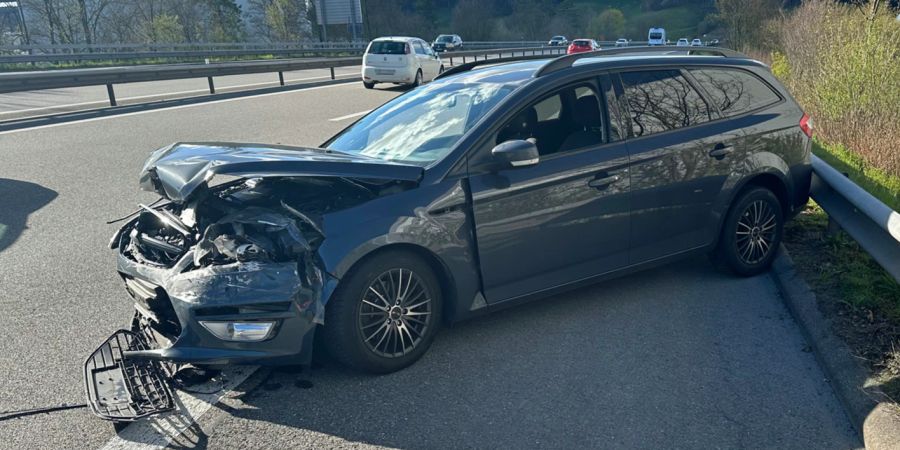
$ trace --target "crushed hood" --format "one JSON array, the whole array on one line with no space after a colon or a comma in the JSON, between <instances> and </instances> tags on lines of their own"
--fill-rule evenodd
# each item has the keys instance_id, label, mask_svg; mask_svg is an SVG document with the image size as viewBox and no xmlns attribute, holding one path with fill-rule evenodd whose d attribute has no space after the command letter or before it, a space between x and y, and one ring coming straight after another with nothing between
<instances>
[{"instance_id":1,"label":"crushed hood","mask_svg":"<svg viewBox=\"0 0 900 450\"><path fill-rule=\"evenodd\" d=\"M217 175L225 175L242 178L285 177L309 176L408 181L419 181L424 171L418 166L392 162L316 148L227 143L176 143L157 150L150 155L141 172L140 185L143 190L157 193L175 202L185 202L195 190Z\"/></svg>"}]
</instances>

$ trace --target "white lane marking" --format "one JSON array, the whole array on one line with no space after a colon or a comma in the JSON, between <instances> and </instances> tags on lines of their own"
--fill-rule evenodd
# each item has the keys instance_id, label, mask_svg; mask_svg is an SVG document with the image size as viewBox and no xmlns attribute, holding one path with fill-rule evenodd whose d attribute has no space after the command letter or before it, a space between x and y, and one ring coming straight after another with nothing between
<instances>
[{"instance_id":1,"label":"white lane marking","mask_svg":"<svg viewBox=\"0 0 900 450\"><path fill-rule=\"evenodd\" d=\"M250 99L255 99L263 97L287 94L339 87L345 87L349 85L347 82L340 84L333 84L322 86L316 86L307 88L244 96L240 97L202 102L163 108L126 113L71 121L10 130L4 131L0 131L0 135L10 134L71 125L110 119L115 119L124 117L182 109Z\"/></svg>"},{"instance_id":2,"label":"white lane marking","mask_svg":"<svg viewBox=\"0 0 900 450\"><path fill-rule=\"evenodd\" d=\"M62 109L74 107L101 104L108 104L108 100L98 100L94 101L41 107L5 111L0 111L0 116L20 113L24 113L48 110ZM178 95L208 92L208 89L195 89L197 90L180 91L121 98L117 99L119 102L166 96L171 95ZM277 85L279 81L272 81L270 82L262 82L216 87L220 91L266 85ZM293 79L285 79L285 84L295 82L330 78L330 74L321 76ZM336 78L341 78L358 74L358 72L353 72L349 73L335 73Z\"/></svg>"},{"instance_id":3,"label":"white lane marking","mask_svg":"<svg viewBox=\"0 0 900 450\"><path fill-rule=\"evenodd\" d=\"M194 394L182 391L176 391L178 410L174 412L137 421L130 424L107 442L101 449L105 450L124 449L156 449L165 447L184 433L204 414L225 395L235 388L256 371L257 367L248 366L227 369L222 372L224 383L212 381L191 388L192 391L203 392L213 392L208 394Z\"/></svg>"},{"instance_id":4,"label":"white lane marking","mask_svg":"<svg viewBox=\"0 0 900 450\"><path fill-rule=\"evenodd\" d=\"M366 110L359 112L350 114L329 119L329 121L338 122L336 121L341 121L352 118L364 115L370 112L372 110Z\"/></svg>"}]
</instances>

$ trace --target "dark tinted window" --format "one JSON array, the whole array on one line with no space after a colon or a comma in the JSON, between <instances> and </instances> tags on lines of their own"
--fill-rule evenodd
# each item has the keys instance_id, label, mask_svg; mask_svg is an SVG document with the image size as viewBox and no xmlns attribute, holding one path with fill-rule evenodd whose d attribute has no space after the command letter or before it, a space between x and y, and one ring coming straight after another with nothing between
<instances>
[{"instance_id":1,"label":"dark tinted window","mask_svg":"<svg viewBox=\"0 0 900 450\"><path fill-rule=\"evenodd\" d=\"M731 116L771 104L781 99L772 89L756 76L741 70L727 69L695 69L690 72L707 92L712 102L716 104L725 116Z\"/></svg>"},{"instance_id":2,"label":"dark tinted window","mask_svg":"<svg viewBox=\"0 0 900 450\"><path fill-rule=\"evenodd\" d=\"M372 42L368 53L373 54L405 54L406 47L404 42L384 41L375 41Z\"/></svg>"},{"instance_id":3,"label":"dark tinted window","mask_svg":"<svg viewBox=\"0 0 900 450\"><path fill-rule=\"evenodd\" d=\"M621 77L634 135L643 136L698 124L711 120L709 108L701 96L677 70L622 72Z\"/></svg>"}]
</instances>

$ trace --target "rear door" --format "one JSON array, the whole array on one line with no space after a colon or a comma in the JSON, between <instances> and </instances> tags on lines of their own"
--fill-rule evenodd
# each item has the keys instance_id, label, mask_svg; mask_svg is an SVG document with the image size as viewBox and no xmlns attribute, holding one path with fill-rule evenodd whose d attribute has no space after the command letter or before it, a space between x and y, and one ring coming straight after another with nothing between
<instances>
[{"instance_id":1,"label":"rear door","mask_svg":"<svg viewBox=\"0 0 900 450\"><path fill-rule=\"evenodd\" d=\"M730 153L742 134L727 121L713 121L719 118L719 111L709 104L679 68L661 69L626 71L619 73L629 125L628 149L631 161L632 219L629 260L631 264L641 263L707 245L715 238L718 224L712 207L730 171Z\"/></svg>"},{"instance_id":2,"label":"rear door","mask_svg":"<svg viewBox=\"0 0 900 450\"><path fill-rule=\"evenodd\" d=\"M627 149L623 140L609 128L603 92L593 78L557 90L517 111L471 161L469 183L472 194L476 236L486 300L495 303L573 282L622 267L626 264L629 224ZM490 162L490 150L494 145L512 139L535 139L542 158L536 166L514 169L484 169Z\"/></svg>"}]
</instances>

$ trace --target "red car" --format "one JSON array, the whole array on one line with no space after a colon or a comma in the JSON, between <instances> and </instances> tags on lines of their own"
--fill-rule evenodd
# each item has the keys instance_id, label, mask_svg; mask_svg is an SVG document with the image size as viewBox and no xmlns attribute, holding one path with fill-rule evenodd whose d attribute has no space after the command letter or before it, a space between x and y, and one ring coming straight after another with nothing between
<instances>
[{"instance_id":1,"label":"red car","mask_svg":"<svg viewBox=\"0 0 900 450\"><path fill-rule=\"evenodd\" d=\"M571 54L578 53L600 50L600 46L595 40L591 39L576 39L568 46L567 50L567 54Z\"/></svg>"}]
</instances>

